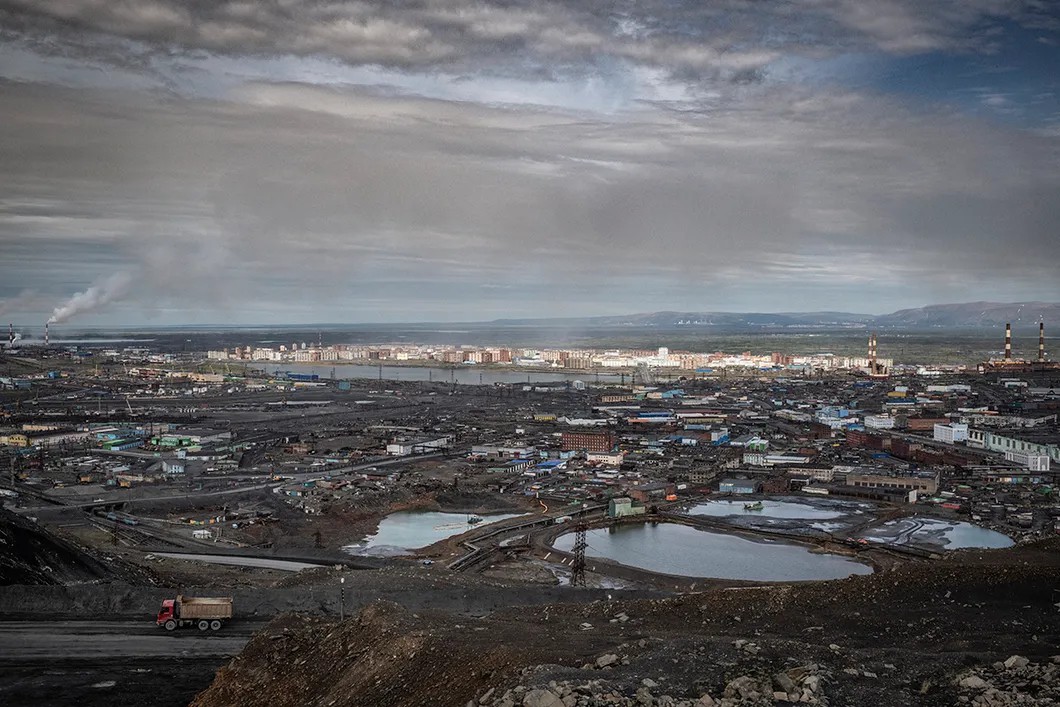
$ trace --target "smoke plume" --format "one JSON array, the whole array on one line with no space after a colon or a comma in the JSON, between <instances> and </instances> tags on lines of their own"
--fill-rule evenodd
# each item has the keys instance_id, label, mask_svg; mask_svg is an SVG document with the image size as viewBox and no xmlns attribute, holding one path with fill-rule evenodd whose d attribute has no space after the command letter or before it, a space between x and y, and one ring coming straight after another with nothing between
<instances>
[{"instance_id":1,"label":"smoke plume","mask_svg":"<svg viewBox=\"0 0 1060 707\"><path fill-rule=\"evenodd\" d=\"M6 299L0 301L0 317L10 313L17 313L24 310L33 308L38 304L41 297L37 292L29 289L25 289L13 297Z\"/></svg>"},{"instance_id":2,"label":"smoke plume","mask_svg":"<svg viewBox=\"0 0 1060 707\"><path fill-rule=\"evenodd\" d=\"M82 292L78 292L63 304L55 308L52 315L48 320L48 324L56 324L65 322L75 316L93 311L122 298L128 293L133 279L129 273L119 272L95 283Z\"/></svg>"}]
</instances>

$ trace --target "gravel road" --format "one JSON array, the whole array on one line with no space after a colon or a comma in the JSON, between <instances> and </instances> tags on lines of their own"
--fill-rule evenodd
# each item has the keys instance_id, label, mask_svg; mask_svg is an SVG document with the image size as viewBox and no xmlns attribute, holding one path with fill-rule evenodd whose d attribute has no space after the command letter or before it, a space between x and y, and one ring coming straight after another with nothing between
<instances>
[{"instance_id":1,"label":"gravel road","mask_svg":"<svg viewBox=\"0 0 1060 707\"><path fill-rule=\"evenodd\" d=\"M217 668L240 650L262 623L237 621L217 633L201 634L192 629L169 634L158 628L148 618L142 621L0 621L0 705L75 705L85 707L121 705L163 707L187 705L195 694L209 685Z\"/></svg>"}]
</instances>

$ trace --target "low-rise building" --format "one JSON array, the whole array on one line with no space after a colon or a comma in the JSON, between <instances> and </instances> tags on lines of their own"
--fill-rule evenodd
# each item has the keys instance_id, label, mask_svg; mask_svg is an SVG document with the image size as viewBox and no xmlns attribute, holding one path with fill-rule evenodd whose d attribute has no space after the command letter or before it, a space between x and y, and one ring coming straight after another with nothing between
<instances>
[{"instance_id":1,"label":"low-rise building","mask_svg":"<svg viewBox=\"0 0 1060 707\"><path fill-rule=\"evenodd\" d=\"M447 435L435 438L425 437L397 440L387 444L386 453L391 456L406 456L418 454L425 454L448 449L451 443L451 437Z\"/></svg>"},{"instance_id":2,"label":"low-rise building","mask_svg":"<svg viewBox=\"0 0 1060 707\"><path fill-rule=\"evenodd\" d=\"M934 494L938 491L939 476L936 471L934 474L921 473L915 474L852 473L847 475L846 485L861 488L880 488L895 489L904 491L910 490L925 494Z\"/></svg>"},{"instance_id":3,"label":"low-rise building","mask_svg":"<svg viewBox=\"0 0 1060 707\"><path fill-rule=\"evenodd\" d=\"M646 509L644 505L639 503L634 503L633 499L626 497L617 497L610 500L608 506L608 517L614 519L630 516L642 515L646 513Z\"/></svg>"},{"instance_id":4,"label":"low-rise building","mask_svg":"<svg viewBox=\"0 0 1060 707\"><path fill-rule=\"evenodd\" d=\"M968 425L960 423L936 423L933 427L933 440L951 444L959 442L965 442L968 438Z\"/></svg>"},{"instance_id":5,"label":"low-rise building","mask_svg":"<svg viewBox=\"0 0 1060 707\"><path fill-rule=\"evenodd\" d=\"M760 487L759 482L749 479L736 479L730 478L719 481L719 493L740 494L752 494L757 493Z\"/></svg>"},{"instance_id":6,"label":"low-rise building","mask_svg":"<svg viewBox=\"0 0 1060 707\"><path fill-rule=\"evenodd\" d=\"M976 428L970 428L968 435L968 443L972 446L996 452L1005 453L1010 451L1049 457L1052 461L1060 463L1060 444L1045 442L1037 442L1018 438L1009 434L1002 434Z\"/></svg>"}]
</instances>

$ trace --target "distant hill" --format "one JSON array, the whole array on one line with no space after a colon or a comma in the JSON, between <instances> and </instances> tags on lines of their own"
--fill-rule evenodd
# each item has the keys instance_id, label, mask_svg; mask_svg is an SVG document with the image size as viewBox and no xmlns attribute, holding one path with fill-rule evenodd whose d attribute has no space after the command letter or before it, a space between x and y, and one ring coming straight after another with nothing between
<instances>
[{"instance_id":1,"label":"distant hill","mask_svg":"<svg viewBox=\"0 0 1060 707\"><path fill-rule=\"evenodd\" d=\"M875 324L879 326L908 327L995 327L1010 322L1016 327L1043 321L1060 325L1060 303L1033 302L1017 303L974 302L968 303L931 305L919 308L902 310L875 318Z\"/></svg>"},{"instance_id":2,"label":"distant hill","mask_svg":"<svg viewBox=\"0 0 1060 707\"><path fill-rule=\"evenodd\" d=\"M787 328L858 328L869 327L892 328L978 328L1002 326L1009 321L1015 326L1025 326L1042 320L1060 325L1060 303L1031 302L1017 303L972 302L968 303L933 305L912 309L906 309L883 315L872 315L842 312L795 312L773 313L699 312L666 311L625 315L564 318L494 320L488 324L502 326L531 326L551 328L574 327L594 327L607 328L620 327L665 329L711 327L734 329Z\"/></svg>"}]
</instances>

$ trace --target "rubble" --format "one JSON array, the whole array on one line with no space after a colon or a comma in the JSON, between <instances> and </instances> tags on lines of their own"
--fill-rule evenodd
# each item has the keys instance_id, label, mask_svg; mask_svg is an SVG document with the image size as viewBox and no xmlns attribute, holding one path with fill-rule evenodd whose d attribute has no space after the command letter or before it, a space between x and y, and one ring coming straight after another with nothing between
<instances>
[{"instance_id":1,"label":"rubble","mask_svg":"<svg viewBox=\"0 0 1060 707\"><path fill-rule=\"evenodd\" d=\"M960 704L975 707L1043 706L1060 704L1060 655L1054 656L1047 662L1035 663L1023 656L1013 655L1004 661L988 667L977 668L957 676L954 681L957 691L957 698Z\"/></svg>"}]
</instances>

